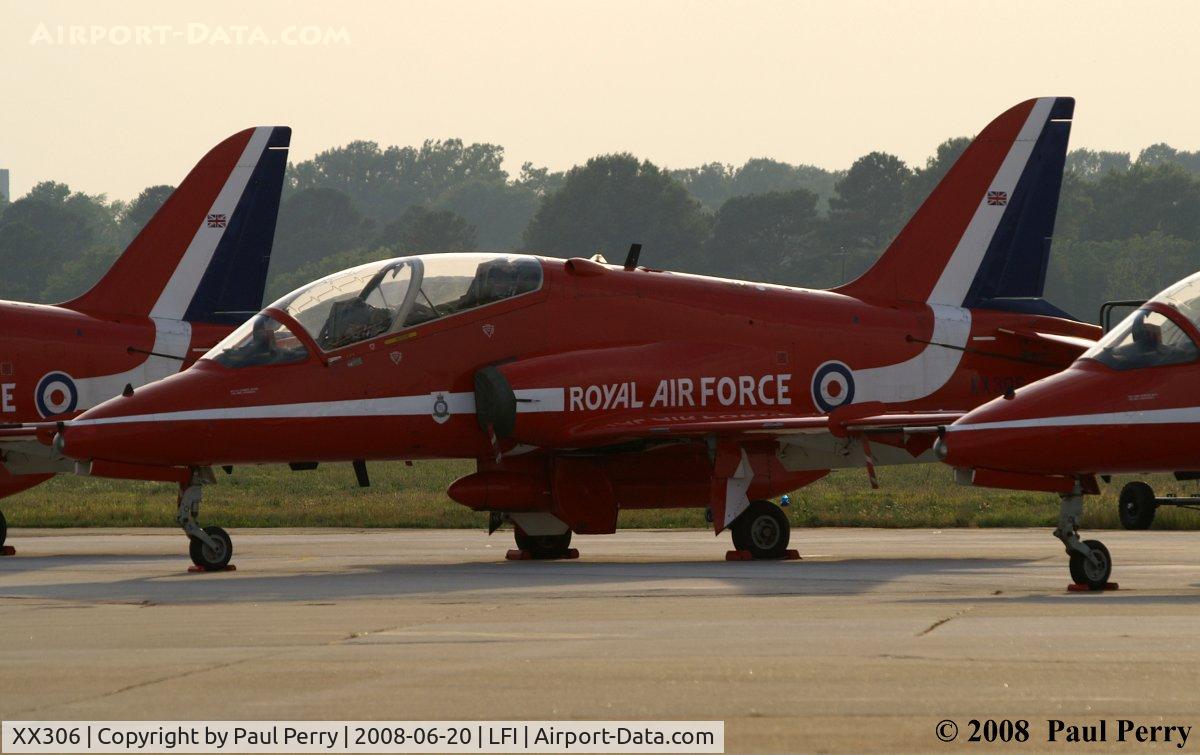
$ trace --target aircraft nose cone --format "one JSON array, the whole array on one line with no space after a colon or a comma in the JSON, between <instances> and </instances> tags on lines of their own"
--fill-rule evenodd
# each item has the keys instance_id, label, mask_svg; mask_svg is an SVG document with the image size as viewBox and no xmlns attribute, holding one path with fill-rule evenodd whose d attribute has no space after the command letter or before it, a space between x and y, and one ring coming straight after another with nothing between
<instances>
[{"instance_id":1,"label":"aircraft nose cone","mask_svg":"<svg viewBox=\"0 0 1200 755\"><path fill-rule=\"evenodd\" d=\"M1010 394L993 400L971 411L946 428L932 449L939 460L955 468L1012 468L1013 464L1025 463L1023 446L1016 439L1029 431L1017 427L1030 418L1028 400L1035 391L1027 387L1015 396Z\"/></svg>"},{"instance_id":2,"label":"aircraft nose cone","mask_svg":"<svg viewBox=\"0 0 1200 755\"><path fill-rule=\"evenodd\" d=\"M74 420L67 422L54 439L54 446L63 456L78 461L106 461L137 464L155 464L172 463L168 456L178 443L181 432L169 422L146 421L154 416L156 402L153 390L143 386L129 395L117 396L86 411Z\"/></svg>"},{"instance_id":3,"label":"aircraft nose cone","mask_svg":"<svg viewBox=\"0 0 1200 755\"><path fill-rule=\"evenodd\" d=\"M998 462L998 452L1003 446L1003 441L996 437L1000 433L983 429L969 429L969 425L958 428L951 426L945 436L936 442L934 448L935 455L944 463L957 468L995 467Z\"/></svg>"},{"instance_id":4,"label":"aircraft nose cone","mask_svg":"<svg viewBox=\"0 0 1200 755\"><path fill-rule=\"evenodd\" d=\"M88 461L100 458L120 458L122 449L120 440L116 435L122 433L114 428L114 433L106 433L102 426L87 425L83 426L68 424L55 436L53 444L56 451L66 457L79 461Z\"/></svg>"}]
</instances>

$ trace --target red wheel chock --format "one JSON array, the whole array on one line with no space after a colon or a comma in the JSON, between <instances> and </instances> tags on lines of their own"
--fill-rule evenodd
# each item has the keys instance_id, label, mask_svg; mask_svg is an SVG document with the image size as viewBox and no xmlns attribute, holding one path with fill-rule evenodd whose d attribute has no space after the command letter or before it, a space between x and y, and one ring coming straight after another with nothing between
<instances>
[{"instance_id":1,"label":"red wheel chock","mask_svg":"<svg viewBox=\"0 0 1200 755\"><path fill-rule=\"evenodd\" d=\"M193 564L186 569L190 573L206 573L227 572L236 571L236 565L231 564L219 569L212 569L202 566Z\"/></svg>"},{"instance_id":2,"label":"red wheel chock","mask_svg":"<svg viewBox=\"0 0 1200 755\"><path fill-rule=\"evenodd\" d=\"M754 560L750 551L740 550L729 550L726 554L726 561L749 561ZM777 560L801 560L801 556L796 549L790 549L785 552L785 555Z\"/></svg>"},{"instance_id":3,"label":"red wheel chock","mask_svg":"<svg viewBox=\"0 0 1200 755\"><path fill-rule=\"evenodd\" d=\"M537 559L531 551L520 549L511 549L506 552L506 560L514 561L527 560L570 560L579 558L579 551L575 548L569 548L564 556L555 558Z\"/></svg>"},{"instance_id":4,"label":"red wheel chock","mask_svg":"<svg viewBox=\"0 0 1200 755\"><path fill-rule=\"evenodd\" d=\"M1068 592L1081 592L1104 591L1114 591L1119 589L1118 583L1112 582L1108 582L1101 588L1092 589L1087 583L1075 583L1069 584L1067 588Z\"/></svg>"},{"instance_id":5,"label":"red wheel chock","mask_svg":"<svg viewBox=\"0 0 1200 755\"><path fill-rule=\"evenodd\" d=\"M0 556L12 556L16 555L16 551L14 547L8 545L0 547Z\"/></svg>"}]
</instances>

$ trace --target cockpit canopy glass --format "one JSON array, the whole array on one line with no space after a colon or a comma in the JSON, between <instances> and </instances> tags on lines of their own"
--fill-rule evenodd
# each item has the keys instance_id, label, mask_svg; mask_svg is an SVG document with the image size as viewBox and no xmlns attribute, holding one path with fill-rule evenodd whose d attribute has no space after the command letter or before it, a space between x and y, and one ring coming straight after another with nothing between
<instances>
[{"instance_id":1,"label":"cockpit canopy glass","mask_svg":"<svg viewBox=\"0 0 1200 755\"><path fill-rule=\"evenodd\" d=\"M307 359L308 351L302 342L287 327L270 316L259 314L242 324L202 357L231 368L294 363Z\"/></svg>"},{"instance_id":2,"label":"cockpit canopy glass","mask_svg":"<svg viewBox=\"0 0 1200 755\"><path fill-rule=\"evenodd\" d=\"M1135 311L1080 357L1093 359L1117 370L1126 370L1186 363L1197 359L1200 355L1196 346L1186 332L1163 314L1145 308Z\"/></svg>"},{"instance_id":3,"label":"cockpit canopy glass","mask_svg":"<svg viewBox=\"0 0 1200 755\"><path fill-rule=\"evenodd\" d=\"M286 312L304 327L322 350L328 351L537 290L542 286L542 267L534 257L474 254L436 254L400 258L367 264L326 277L294 292L271 306Z\"/></svg>"},{"instance_id":4,"label":"cockpit canopy glass","mask_svg":"<svg viewBox=\"0 0 1200 755\"><path fill-rule=\"evenodd\" d=\"M1200 328L1200 273L1197 273L1175 284L1156 296L1152 301L1159 302L1174 308L1194 325Z\"/></svg>"}]
</instances>

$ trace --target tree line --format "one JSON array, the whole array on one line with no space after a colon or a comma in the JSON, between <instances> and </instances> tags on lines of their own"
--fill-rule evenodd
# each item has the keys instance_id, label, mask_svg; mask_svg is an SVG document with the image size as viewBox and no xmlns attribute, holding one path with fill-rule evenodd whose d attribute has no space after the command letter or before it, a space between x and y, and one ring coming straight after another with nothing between
<instances>
[{"instance_id":1,"label":"tree line","mask_svg":"<svg viewBox=\"0 0 1200 755\"><path fill-rule=\"evenodd\" d=\"M458 251L530 251L561 257L603 254L617 262L632 241L644 244L643 263L653 267L818 288L833 286L857 276L873 262L970 142L962 137L943 141L923 165L911 166L892 154L871 151L840 172L759 157L739 166L716 163L681 169L665 168L629 154L607 154L560 173L526 162L515 177L504 171L502 146L451 139L402 148L358 140L288 166L268 286L269 299L330 272L371 260L411 253ZM1156 143L1137 154L1079 149L1069 152L1052 251L1046 298L1082 319L1093 320L1102 301L1147 296L1200 268L1200 155ZM167 197L172 186L150 186L129 202L76 192L59 182L43 182L13 202L0 197L0 298L42 302L60 301L81 293L98 278Z\"/></svg>"}]
</instances>

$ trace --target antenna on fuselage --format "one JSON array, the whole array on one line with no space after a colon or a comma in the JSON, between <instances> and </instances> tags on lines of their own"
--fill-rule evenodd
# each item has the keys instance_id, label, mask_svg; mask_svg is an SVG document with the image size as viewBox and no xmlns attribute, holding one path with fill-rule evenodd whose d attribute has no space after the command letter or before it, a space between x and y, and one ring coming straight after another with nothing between
<instances>
[{"instance_id":1,"label":"antenna on fuselage","mask_svg":"<svg viewBox=\"0 0 1200 755\"><path fill-rule=\"evenodd\" d=\"M365 460L359 459L353 460L353 469L355 473L357 482L359 487L370 487L370 482Z\"/></svg>"},{"instance_id":2,"label":"antenna on fuselage","mask_svg":"<svg viewBox=\"0 0 1200 755\"><path fill-rule=\"evenodd\" d=\"M624 269L627 271L632 271L637 267L642 247L642 244L638 243L631 243L624 265Z\"/></svg>"}]
</instances>

